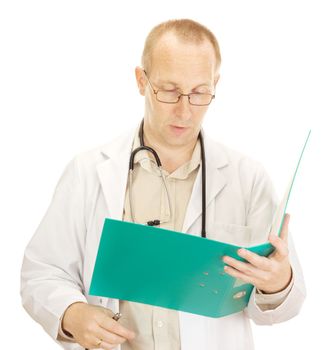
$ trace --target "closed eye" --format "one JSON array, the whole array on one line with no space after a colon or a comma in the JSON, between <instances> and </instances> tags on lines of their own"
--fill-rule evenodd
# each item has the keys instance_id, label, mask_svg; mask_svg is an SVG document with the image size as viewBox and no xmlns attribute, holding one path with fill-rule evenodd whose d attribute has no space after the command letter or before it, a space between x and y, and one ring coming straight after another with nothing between
<instances>
[{"instance_id":1,"label":"closed eye","mask_svg":"<svg viewBox=\"0 0 335 350\"><path fill-rule=\"evenodd\" d=\"M193 91L194 93L199 94L211 94L211 91L208 89L200 89L202 90L197 90Z\"/></svg>"}]
</instances>

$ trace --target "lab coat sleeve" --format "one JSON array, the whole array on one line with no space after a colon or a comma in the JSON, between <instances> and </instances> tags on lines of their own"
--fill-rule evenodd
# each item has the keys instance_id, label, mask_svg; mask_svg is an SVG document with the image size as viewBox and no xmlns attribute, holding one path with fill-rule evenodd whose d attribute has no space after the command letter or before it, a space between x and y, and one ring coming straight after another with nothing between
<instances>
[{"instance_id":1,"label":"lab coat sleeve","mask_svg":"<svg viewBox=\"0 0 335 350\"><path fill-rule=\"evenodd\" d=\"M83 188L78 169L76 157L67 166L57 185L50 205L47 211L25 251L23 261L21 273L21 294L23 306L33 319L38 322L53 339L57 339L59 327L59 323L63 313L70 304L80 301L87 302L83 292L84 288L82 278L84 244L86 232L84 213Z\"/></svg>"},{"instance_id":2,"label":"lab coat sleeve","mask_svg":"<svg viewBox=\"0 0 335 350\"><path fill-rule=\"evenodd\" d=\"M266 309L256 302L261 299L256 295L255 287L250 298L248 306L245 310L246 314L257 324L266 325L283 322L292 318L298 314L304 301L306 294L305 285L302 271L294 245L291 232L288 236L289 257L292 269L292 283L288 292L281 302L278 306L278 300L276 295L267 295L267 305ZM276 207L277 201L271 181L265 171L260 167L253 183L248 214L248 225L253 228L253 234L257 236L255 240L261 242L267 241L270 226Z\"/></svg>"}]
</instances>

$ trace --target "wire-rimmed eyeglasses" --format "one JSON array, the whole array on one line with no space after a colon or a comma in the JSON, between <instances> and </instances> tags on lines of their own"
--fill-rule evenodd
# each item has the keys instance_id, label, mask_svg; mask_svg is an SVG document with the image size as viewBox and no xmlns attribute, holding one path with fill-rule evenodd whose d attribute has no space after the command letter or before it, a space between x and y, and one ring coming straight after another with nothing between
<instances>
[{"instance_id":1,"label":"wire-rimmed eyeglasses","mask_svg":"<svg viewBox=\"0 0 335 350\"><path fill-rule=\"evenodd\" d=\"M207 93L200 93L194 92L196 93L183 94L176 90L155 90L152 85L145 70L143 70L144 73L154 94L155 94L157 101L164 103L171 104L175 104L179 102L181 96L187 96L190 104L196 106L206 106L210 104L215 97L215 95Z\"/></svg>"}]
</instances>

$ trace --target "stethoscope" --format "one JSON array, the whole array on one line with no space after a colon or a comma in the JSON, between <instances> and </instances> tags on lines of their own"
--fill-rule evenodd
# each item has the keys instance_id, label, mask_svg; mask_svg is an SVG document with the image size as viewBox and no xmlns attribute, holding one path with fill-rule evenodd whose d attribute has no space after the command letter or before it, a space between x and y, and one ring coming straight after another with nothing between
<instances>
[{"instance_id":1,"label":"stethoscope","mask_svg":"<svg viewBox=\"0 0 335 350\"><path fill-rule=\"evenodd\" d=\"M132 221L136 222L134 215L133 207L132 202L132 191L134 163L134 159L136 155L139 151L146 150L152 153L154 157L163 182L164 187L167 195L169 207L169 211L171 214L171 203L165 177L162 171L162 165L159 157L156 151L152 148L144 145L144 120L142 120L139 131L140 146L135 149L131 153L129 163L129 195L130 213ZM206 239L206 166L204 145L202 133L200 131L199 136L201 151L202 175L202 223L201 236ZM152 226L159 226L162 222L158 219L147 221L147 225Z\"/></svg>"}]
</instances>

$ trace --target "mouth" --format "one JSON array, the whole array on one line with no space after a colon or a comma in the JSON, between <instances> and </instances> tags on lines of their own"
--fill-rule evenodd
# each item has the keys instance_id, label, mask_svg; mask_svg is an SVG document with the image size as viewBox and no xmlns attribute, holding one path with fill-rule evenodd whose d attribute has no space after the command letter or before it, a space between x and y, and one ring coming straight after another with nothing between
<instances>
[{"instance_id":1,"label":"mouth","mask_svg":"<svg viewBox=\"0 0 335 350\"><path fill-rule=\"evenodd\" d=\"M184 133L188 128L188 127L179 126L175 125L170 125L170 127L173 133L177 135L180 135Z\"/></svg>"}]
</instances>

